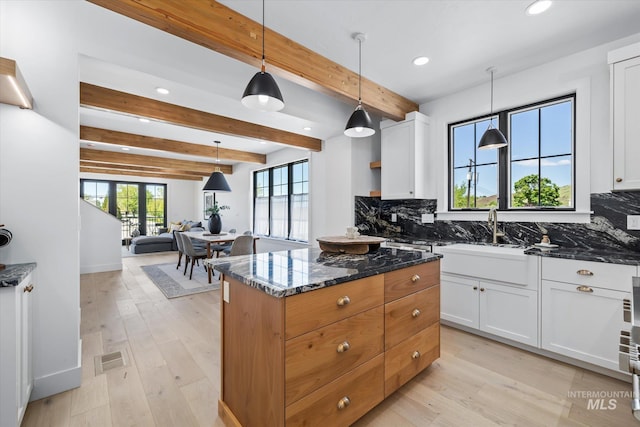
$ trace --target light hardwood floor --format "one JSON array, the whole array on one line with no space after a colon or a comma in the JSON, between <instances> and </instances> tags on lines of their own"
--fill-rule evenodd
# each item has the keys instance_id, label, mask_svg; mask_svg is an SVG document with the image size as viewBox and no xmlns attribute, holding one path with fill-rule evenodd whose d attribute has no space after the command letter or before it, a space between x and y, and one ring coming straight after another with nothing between
<instances>
[{"instance_id":1,"label":"light hardwood floor","mask_svg":"<svg viewBox=\"0 0 640 427\"><path fill-rule=\"evenodd\" d=\"M123 258L124 271L81 275L81 284L83 375L80 388L30 403L23 422L24 427L37 426L65 427L70 426L160 426L183 427L193 426L222 427L222 422L217 417L217 402L219 391L219 291L167 300L140 269L141 265L175 261L176 254L158 254ZM442 327L442 355L433 365L357 422L360 427L484 426L507 425L530 426L640 426L631 415L628 397L616 398L616 409L589 409L587 397L572 397L571 393L630 392L629 384L447 327ZM95 375L94 356L123 349L129 357L128 365Z\"/></svg>"}]
</instances>

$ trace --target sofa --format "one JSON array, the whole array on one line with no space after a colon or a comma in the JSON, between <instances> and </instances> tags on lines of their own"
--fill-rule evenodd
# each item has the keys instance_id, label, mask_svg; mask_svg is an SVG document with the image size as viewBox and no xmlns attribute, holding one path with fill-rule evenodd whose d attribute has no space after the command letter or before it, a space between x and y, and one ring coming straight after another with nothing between
<instances>
[{"instance_id":1,"label":"sofa","mask_svg":"<svg viewBox=\"0 0 640 427\"><path fill-rule=\"evenodd\" d=\"M159 235L143 235L132 238L129 249L132 254L141 254L168 251L173 251L177 250L177 245L175 235L176 232L187 231L204 231L201 222L189 221L186 220L178 222L172 222L168 228L159 228Z\"/></svg>"}]
</instances>

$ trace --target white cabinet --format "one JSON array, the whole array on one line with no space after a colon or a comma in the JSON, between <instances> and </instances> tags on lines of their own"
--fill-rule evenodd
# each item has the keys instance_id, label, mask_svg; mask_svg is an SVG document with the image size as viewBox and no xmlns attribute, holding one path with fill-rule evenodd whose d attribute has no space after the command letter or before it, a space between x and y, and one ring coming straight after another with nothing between
<instances>
[{"instance_id":1,"label":"white cabinet","mask_svg":"<svg viewBox=\"0 0 640 427\"><path fill-rule=\"evenodd\" d=\"M386 121L381 122L381 199L418 199L435 198L434 192L430 189L435 188L435 183L427 183L428 157L427 138L428 134L429 118L418 112L413 112L406 115L406 119L400 122Z\"/></svg>"},{"instance_id":2,"label":"white cabinet","mask_svg":"<svg viewBox=\"0 0 640 427\"><path fill-rule=\"evenodd\" d=\"M623 300L631 298L632 277L637 274L637 268L633 266L573 260L542 258L542 272L541 345L544 349L613 370L618 370L618 343L620 331L628 328L623 321Z\"/></svg>"},{"instance_id":3,"label":"white cabinet","mask_svg":"<svg viewBox=\"0 0 640 427\"><path fill-rule=\"evenodd\" d=\"M637 166L640 156L640 102L640 43L610 52L608 58L610 66L611 128L611 137L613 145L613 190L635 190L640 189L640 170Z\"/></svg>"},{"instance_id":4,"label":"white cabinet","mask_svg":"<svg viewBox=\"0 0 640 427\"><path fill-rule=\"evenodd\" d=\"M32 349L31 292L33 288L32 273L26 276L17 286L0 288L0 413L0 426L19 426L23 417L30 397L33 384L32 361L31 353Z\"/></svg>"},{"instance_id":5,"label":"white cabinet","mask_svg":"<svg viewBox=\"0 0 640 427\"><path fill-rule=\"evenodd\" d=\"M534 290L455 275L441 274L441 318L445 320L533 346L538 346L538 293Z\"/></svg>"}]
</instances>

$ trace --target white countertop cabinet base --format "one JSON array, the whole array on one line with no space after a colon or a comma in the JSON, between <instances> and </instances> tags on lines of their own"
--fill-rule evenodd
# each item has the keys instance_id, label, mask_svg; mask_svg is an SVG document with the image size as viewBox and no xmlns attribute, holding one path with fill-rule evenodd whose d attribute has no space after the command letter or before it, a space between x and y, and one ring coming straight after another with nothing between
<instances>
[{"instance_id":1,"label":"white countertop cabinet base","mask_svg":"<svg viewBox=\"0 0 640 427\"><path fill-rule=\"evenodd\" d=\"M18 286L0 288L0 414L0 427L6 427L19 426L24 415L31 393L33 385L32 360L31 353L32 349L31 292L33 288L32 274L29 274Z\"/></svg>"}]
</instances>

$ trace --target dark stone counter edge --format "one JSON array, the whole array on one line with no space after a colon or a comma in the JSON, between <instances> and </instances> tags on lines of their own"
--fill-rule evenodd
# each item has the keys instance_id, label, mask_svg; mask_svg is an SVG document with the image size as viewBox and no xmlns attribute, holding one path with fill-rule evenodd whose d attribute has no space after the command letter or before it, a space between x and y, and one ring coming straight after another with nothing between
<instances>
[{"instance_id":1,"label":"dark stone counter edge","mask_svg":"<svg viewBox=\"0 0 640 427\"><path fill-rule=\"evenodd\" d=\"M251 278L247 278L241 275L228 271L228 269L221 266L213 266L213 268L249 286L260 290L276 298L281 298L303 293L335 285L376 275L416 265L439 260L443 255L430 253L428 258L417 259L401 263L344 276L333 279L287 289L276 288L263 281Z\"/></svg>"},{"instance_id":2,"label":"dark stone counter edge","mask_svg":"<svg viewBox=\"0 0 640 427\"><path fill-rule=\"evenodd\" d=\"M14 264L6 265L6 268L0 272L0 288L5 287L14 287L19 285L22 281L26 277L35 269L37 264L34 262L30 263Z\"/></svg>"},{"instance_id":3,"label":"dark stone counter edge","mask_svg":"<svg viewBox=\"0 0 640 427\"><path fill-rule=\"evenodd\" d=\"M598 254L588 251L572 251L559 249L543 250L536 248L529 248L524 251L525 254L553 258L567 259L597 262L618 264L636 266L640 266L640 254L630 253L616 253L614 252Z\"/></svg>"}]
</instances>

